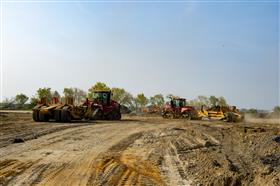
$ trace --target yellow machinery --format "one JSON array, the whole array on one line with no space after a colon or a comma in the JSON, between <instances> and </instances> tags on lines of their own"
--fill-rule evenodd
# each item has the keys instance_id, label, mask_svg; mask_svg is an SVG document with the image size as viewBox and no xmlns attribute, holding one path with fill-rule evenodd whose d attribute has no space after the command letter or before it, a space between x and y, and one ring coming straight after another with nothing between
<instances>
[{"instance_id":1,"label":"yellow machinery","mask_svg":"<svg viewBox=\"0 0 280 186\"><path fill-rule=\"evenodd\" d=\"M87 104L79 105L74 105L73 102L73 98L66 98L65 103L60 103L57 98L54 98L52 102L53 103L47 103L46 99L42 99L39 104L36 105L33 109L33 120L37 122L45 122L51 120L49 119L53 119L56 121L65 122L69 122L72 120L78 120L91 118L95 113L95 109Z\"/></svg>"},{"instance_id":2,"label":"yellow machinery","mask_svg":"<svg viewBox=\"0 0 280 186\"><path fill-rule=\"evenodd\" d=\"M46 98L41 99L39 103L33 108L33 120L37 122L46 122L50 120L54 120L58 122L71 122L71 120L75 120L90 119L95 120L99 119L108 120L121 120L121 114L120 109L121 105L117 102L111 99L111 91L93 91L93 100L86 99L86 101L79 105L74 105L74 99L71 97L66 97L64 103L60 102L58 98L54 96L51 103L48 103Z\"/></svg>"},{"instance_id":3,"label":"yellow machinery","mask_svg":"<svg viewBox=\"0 0 280 186\"><path fill-rule=\"evenodd\" d=\"M212 107L209 109L205 109L205 108L203 105L200 110L197 110L197 118L201 119L212 120L220 120L230 122L239 122L244 120L244 115L234 106L216 106Z\"/></svg>"}]
</instances>

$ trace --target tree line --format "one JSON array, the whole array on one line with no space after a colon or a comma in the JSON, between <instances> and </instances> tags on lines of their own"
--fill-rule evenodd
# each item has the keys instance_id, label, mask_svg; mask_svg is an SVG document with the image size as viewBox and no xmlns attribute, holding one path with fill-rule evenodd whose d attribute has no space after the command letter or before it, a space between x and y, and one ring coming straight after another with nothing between
<instances>
[{"instance_id":1,"label":"tree line","mask_svg":"<svg viewBox=\"0 0 280 186\"><path fill-rule=\"evenodd\" d=\"M50 87L39 88L34 95L29 98L28 96L22 93L16 95L14 98L6 99L1 103L1 109L7 109L15 107L18 109L30 109L34 107L38 102L41 98L45 98L49 101L51 101L52 97L57 97L63 101L64 101L65 97L73 97L75 101L75 104L79 104L87 98L92 99L93 97L93 92L97 90L111 90L112 94L112 99L118 102L122 105L132 110L137 110L142 109L146 107L155 107L159 108L163 106L168 98L176 95L169 94L165 97L161 94L156 94L148 98L144 93L140 93L134 96L126 90L124 88L114 87L111 88L102 82L96 82L93 86L89 88L87 92L81 89L74 87L70 87L64 88L62 96L58 91L54 90L54 92ZM200 95L196 98L191 100L187 100L187 105L199 107L203 105L210 107L218 105L223 106L228 106L226 99L222 96L218 97L214 96L206 96ZM276 112L280 112L280 106L276 106L273 110ZM258 112L253 108L248 110L248 112ZM29 104L26 104L29 99Z\"/></svg>"}]
</instances>

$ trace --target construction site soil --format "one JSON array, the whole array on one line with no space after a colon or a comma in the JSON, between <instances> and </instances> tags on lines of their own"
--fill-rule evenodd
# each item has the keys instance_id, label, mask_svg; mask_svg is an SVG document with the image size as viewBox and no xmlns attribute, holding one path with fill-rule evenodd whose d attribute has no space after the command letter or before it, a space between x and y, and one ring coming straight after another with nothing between
<instances>
[{"instance_id":1,"label":"construction site soil","mask_svg":"<svg viewBox=\"0 0 280 186\"><path fill-rule=\"evenodd\" d=\"M202 185L280 185L280 143L277 139L280 134L280 127L279 120L256 120L237 123L229 123L217 121L190 121L178 119L171 120L163 119L159 116L134 116L124 115L122 121L82 121L69 123L41 122L33 123L31 113L8 113L0 112L1 121L0 130L0 185L113 185Z\"/></svg>"}]
</instances>

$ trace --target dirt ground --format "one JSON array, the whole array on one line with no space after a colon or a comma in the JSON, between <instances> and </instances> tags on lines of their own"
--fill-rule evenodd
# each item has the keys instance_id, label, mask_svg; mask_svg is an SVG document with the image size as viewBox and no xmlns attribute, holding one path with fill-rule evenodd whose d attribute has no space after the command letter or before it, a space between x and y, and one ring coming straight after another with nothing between
<instances>
[{"instance_id":1,"label":"dirt ground","mask_svg":"<svg viewBox=\"0 0 280 186\"><path fill-rule=\"evenodd\" d=\"M0 113L1 124L0 129L0 185L113 185L201 185L280 185L280 143L273 139L280 134L280 127L279 120L269 121L264 120L260 122L252 121L240 123L226 123L218 121L202 121L166 120L159 117L150 117L124 116L122 121L91 121L73 122L69 124L52 122L48 123L36 123L32 121L30 113Z\"/></svg>"}]
</instances>

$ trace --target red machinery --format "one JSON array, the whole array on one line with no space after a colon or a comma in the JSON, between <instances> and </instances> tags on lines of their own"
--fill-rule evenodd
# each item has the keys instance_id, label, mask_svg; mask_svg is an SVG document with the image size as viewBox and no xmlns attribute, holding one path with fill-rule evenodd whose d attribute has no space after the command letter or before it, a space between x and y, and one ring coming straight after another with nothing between
<instances>
[{"instance_id":1,"label":"red machinery","mask_svg":"<svg viewBox=\"0 0 280 186\"><path fill-rule=\"evenodd\" d=\"M195 108L191 106L187 106L186 103L186 99L177 97L170 97L170 102L166 102L168 103L164 106L162 113L162 117L165 118L181 118L190 119L194 118L196 114L195 115L196 111Z\"/></svg>"},{"instance_id":2,"label":"red machinery","mask_svg":"<svg viewBox=\"0 0 280 186\"><path fill-rule=\"evenodd\" d=\"M93 116L89 118L92 119L96 119L115 120L119 120L121 119L120 104L117 102L111 99L111 91L97 91L93 92L93 100L88 100L83 104L86 105L87 105L93 108L94 110Z\"/></svg>"}]
</instances>

